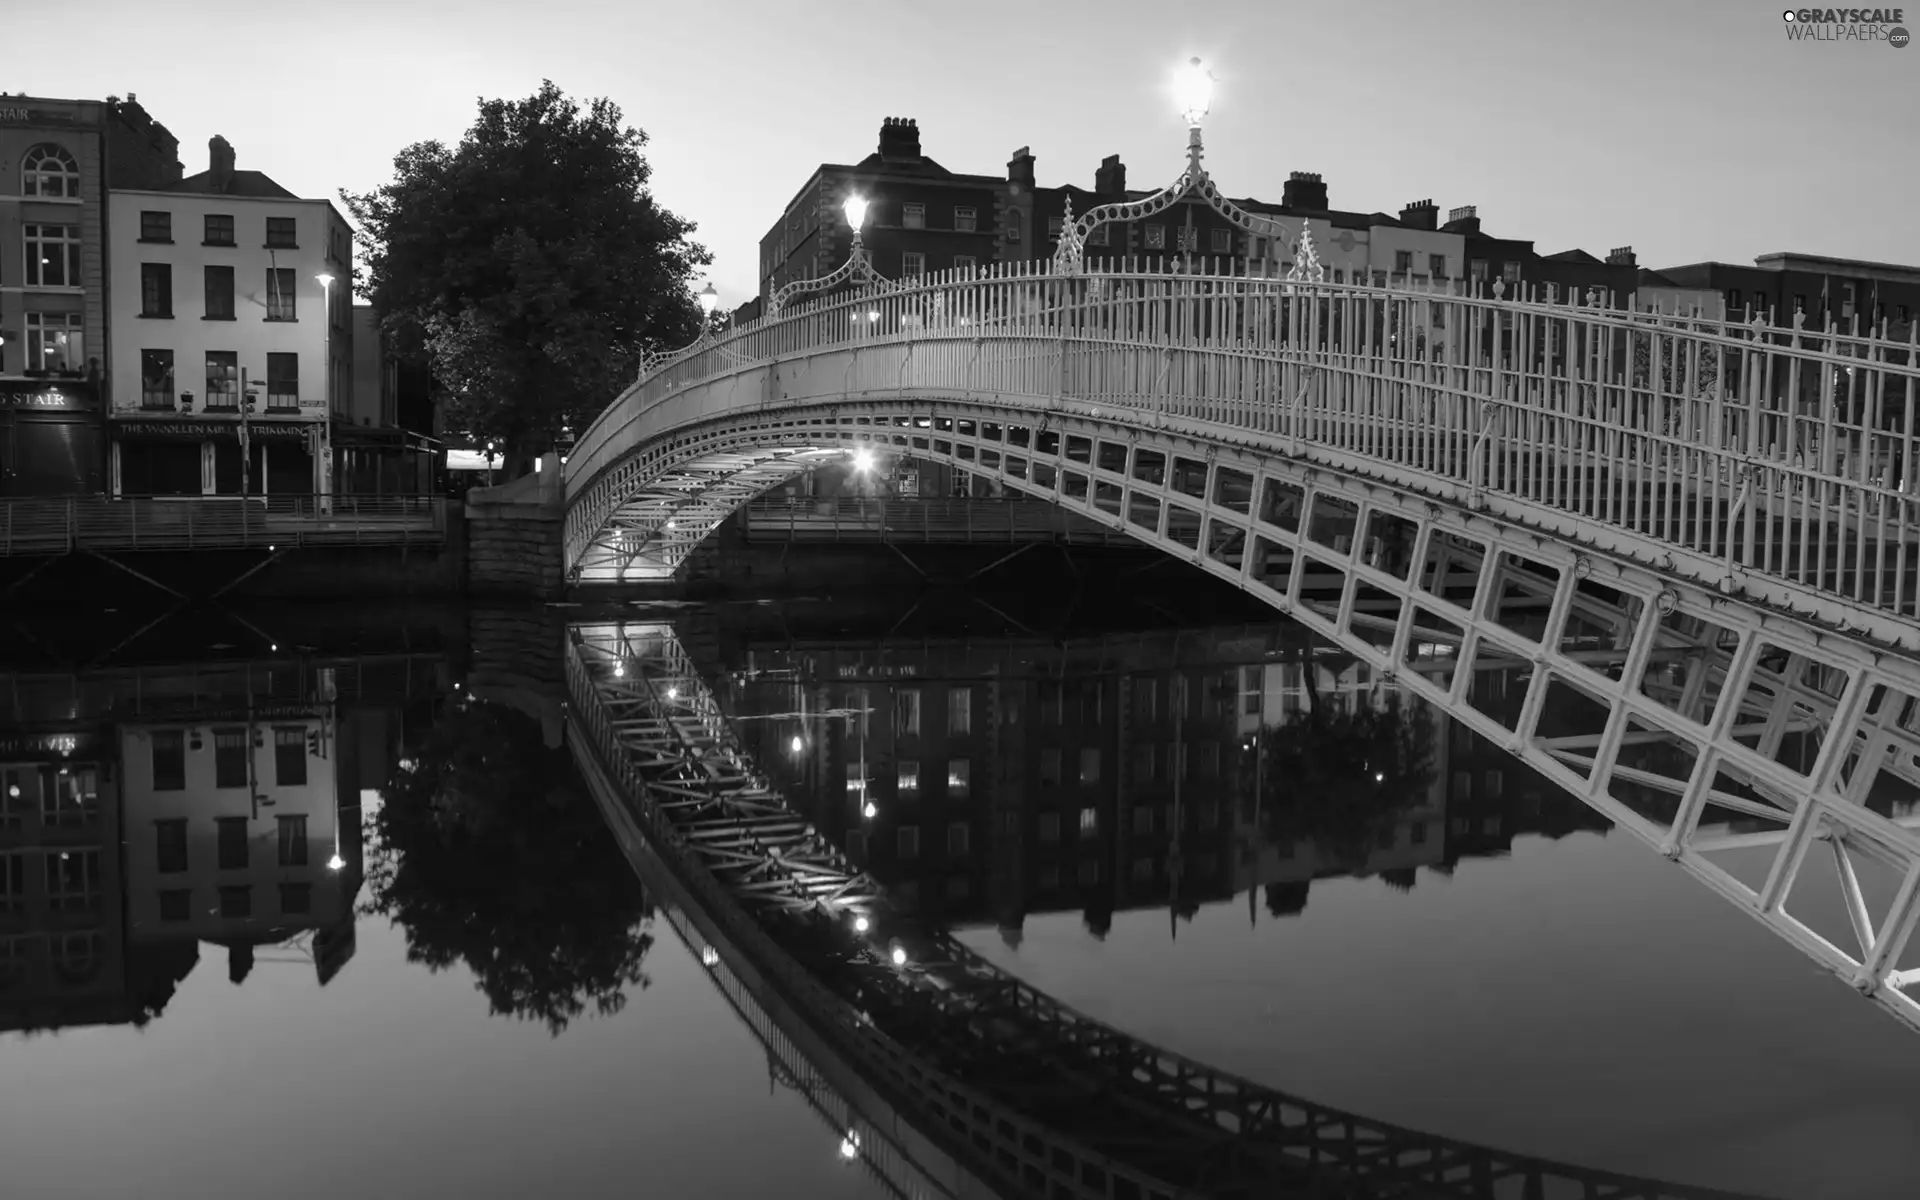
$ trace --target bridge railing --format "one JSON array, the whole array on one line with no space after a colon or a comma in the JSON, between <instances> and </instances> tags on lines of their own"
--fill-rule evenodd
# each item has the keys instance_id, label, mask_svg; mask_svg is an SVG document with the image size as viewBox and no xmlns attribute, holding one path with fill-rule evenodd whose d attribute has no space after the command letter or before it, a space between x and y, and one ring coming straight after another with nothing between
<instances>
[{"instance_id":1,"label":"bridge railing","mask_svg":"<svg viewBox=\"0 0 1920 1200\"><path fill-rule=\"evenodd\" d=\"M736 408L880 394L985 395L1035 405L1080 401L1139 420L1218 427L1246 440L1375 474L1408 488L1517 515L1562 514L1573 537L1608 531L1602 548L1664 566L1668 550L1690 554L1695 574L1770 576L1840 604L1920 615L1915 541L1920 388L1920 324L1866 331L1810 330L1799 313L1787 325L1744 324L1432 288L1121 271L1104 264L1080 276L1059 276L1029 263L984 273L940 273L916 284L833 296L754 323L690 351L629 388L582 437L567 470L571 498L636 445L716 408L667 403L706 382L758 373L758 387L731 388L726 403ZM852 350L846 369L810 378L803 360Z\"/></svg>"},{"instance_id":2,"label":"bridge railing","mask_svg":"<svg viewBox=\"0 0 1920 1200\"><path fill-rule=\"evenodd\" d=\"M139 496L121 497L91 496L0 499L0 555L61 554L75 551L194 550L300 545L382 545L439 543L445 536L447 499L440 496Z\"/></svg>"}]
</instances>

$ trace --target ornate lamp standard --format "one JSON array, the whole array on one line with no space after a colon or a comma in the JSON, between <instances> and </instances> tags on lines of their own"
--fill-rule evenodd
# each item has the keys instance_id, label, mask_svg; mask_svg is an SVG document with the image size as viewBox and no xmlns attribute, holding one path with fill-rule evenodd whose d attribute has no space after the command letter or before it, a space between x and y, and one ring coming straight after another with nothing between
<instances>
[{"instance_id":1,"label":"ornate lamp standard","mask_svg":"<svg viewBox=\"0 0 1920 1200\"><path fill-rule=\"evenodd\" d=\"M669 362L682 356L711 340L712 317L719 303L719 295L710 281L696 297L702 312L702 324L696 338L685 346L673 350L661 351L648 351L643 354L639 377L644 380Z\"/></svg>"},{"instance_id":2,"label":"ornate lamp standard","mask_svg":"<svg viewBox=\"0 0 1920 1200\"><path fill-rule=\"evenodd\" d=\"M877 287L891 282L877 272L868 258L862 237L862 229L869 204L868 200L854 192L843 202L842 210L852 231L852 243L847 261L830 274L814 279L793 280L773 294L768 302L767 316L777 316L794 297L810 292L827 290L854 278Z\"/></svg>"},{"instance_id":3,"label":"ornate lamp standard","mask_svg":"<svg viewBox=\"0 0 1920 1200\"><path fill-rule=\"evenodd\" d=\"M1176 95L1189 129L1187 168L1171 185L1140 201L1118 202L1093 208L1074 222L1069 208L1053 263L1055 274L1074 275L1084 272L1086 244L1094 229L1111 222L1135 222L1151 217L1194 195L1237 227L1255 235L1274 238L1277 245L1285 244L1289 230L1279 220L1242 211L1221 193L1203 166L1202 122L1210 109L1214 79L1195 57L1176 75ZM1302 218L1287 279L1298 282L1321 282L1325 277L1306 219Z\"/></svg>"}]
</instances>

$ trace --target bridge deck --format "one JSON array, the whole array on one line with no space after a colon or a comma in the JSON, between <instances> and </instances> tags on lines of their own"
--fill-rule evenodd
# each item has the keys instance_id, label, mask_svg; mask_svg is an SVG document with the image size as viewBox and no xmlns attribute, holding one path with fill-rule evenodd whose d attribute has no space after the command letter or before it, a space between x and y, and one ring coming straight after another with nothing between
<instances>
[{"instance_id":1,"label":"bridge deck","mask_svg":"<svg viewBox=\"0 0 1920 1200\"><path fill-rule=\"evenodd\" d=\"M445 540L447 499L431 496L126 497L82 496L58 498L15 498L0 500L0 556L59 555L76 552L184 551L328 545L437 545Z\"/></svg>"}]
</instances>

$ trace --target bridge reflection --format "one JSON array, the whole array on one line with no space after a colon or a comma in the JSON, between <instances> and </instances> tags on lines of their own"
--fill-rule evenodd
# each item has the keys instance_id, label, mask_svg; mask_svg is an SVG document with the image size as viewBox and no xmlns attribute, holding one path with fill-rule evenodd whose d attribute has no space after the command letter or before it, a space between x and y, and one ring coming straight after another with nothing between
<instances>
[{"instance_id":1,"label":"bridge reflection","mask_svg":"<svg viewBox=\"0 0 1920 1200\"><path fill-rule=\"evenodd\" d=\"M1391 733L1404 761L1362 764L1394 781L1366 832L1359 869L1398 873L1425 855L1447 862L1448 843L1413 831L1442 810L1451 775L1419 760L1448 750L1409 713L1387 707L1357 664L1326 662L1245 635L1233 658L1171 636L1126 652L1164 651L1157 670L1127 672L1112 645L1028 648L1023 671L1014 643L925 645L912 654L841 647L748 647L745 664L705 663L664 623L575 625L568 644L569 740L620 841L657 894L673 896L680 930L793 1078L809 1080L850 1155L870 1160L904 1194L1101 1196L1320 1195L1709 1197L1723 1193L1626 1178L1435 1138L1287 1095L1142 1042L1069 1009L983 960L945 933L954 921L988 915L1005 927L1045 905L1084 907L1095 925L1119 907L1166 903L1175 910L1265 884L1284 890L1352 864L1353 844L1313 836L1318 860L1307 860L1285 817L1288 788L1234 787L1278 759L1250 748L1274 715L1376 712L1351 728ZM1031 730L1069 723L1069 712L1097 756L1065 762ZM1098 687L1069 689L1062 659L1080 651L1095 665ZM898 700L900 680L938 684L938 706ZM742 704L754 690L787 689L794 708ZM1188 751L1190 740L1218 744L1219 773L1202 789L1207 754ZM1048 836L1046 792L1084 791L1050 805L1060 819ZM1156 731L1171 728L1173 749L1163 775ZM944 777L944 811L932 795L901 799ZM943 727L949 741L938 759L925 739ZM885 678L897 692L882 705L870 693ZM1199 673L1201 685L1141 683Z\"/></svg>"}]
</instances>

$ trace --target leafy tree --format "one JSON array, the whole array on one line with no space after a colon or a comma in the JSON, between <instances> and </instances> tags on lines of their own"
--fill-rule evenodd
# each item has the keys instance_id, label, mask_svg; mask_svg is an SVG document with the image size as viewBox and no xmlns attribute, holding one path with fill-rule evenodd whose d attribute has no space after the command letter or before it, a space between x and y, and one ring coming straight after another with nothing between
<instances>
[{"instance_id":1,"label":"leafy tree","mask_svg":"<svg viewBox=\"0 0 1920 1200\"><path fill-rule=\"evenodd\" d=\"M1722 352L1717 346L1701 346L1695 362L1694 353L1687 339L1661 335L1659 339L1660 373L1659 389L1662 395L1689 397L1711 396L1720 371ZM1640 389L1649 389L1654 355L1655 334L1635 331L1631 333L1633 358L1632 387ZM1729 356L1728 369L1737 372L1737 361ZM1697 331L1706 332L1710 327L1702 322Z\"/></svg>"},{"instance_id":2,"label":"leafy tree","mask_svg":"<svg viewBox=\"0 0 1920 1200\"><path fill-rule=\"evenodd\" d=\"M658 206L651 194L644 132L624 126L620 109L604 97L582 108L548 81L528 100L481 100L477 120L456 148L434 141L412 144L395 156L395 179L368 193L341 195L357 223L362 255L355 277L397 353L425 359L445 394L450 428L506 446L510 474L523 474L533 457L554 445L563 427L581 430L636 376L646 351L684 346L700 331L702 315L688 288L693 269L712 260L706 249L687 240L695 225Z\"/></svg>"},{"instance_id":3,"label":"leafy tree","mask_svg":"<svg viewBox=\"0 0 1920 1200\"><path fill-rule=\"evenodd\" d=\"M366 910L405 927L409 959L437 971L464 963L496 1014L544 1022L555 1036L589 1007L606 1016L622 1009L629 988L648 986L641 964L652 943L650 904L563 751L546 748L535 720L507 707L469 702L452 713L430 733L407 769L396 769L373 823Z\"/></svg>"}]
</instances>

